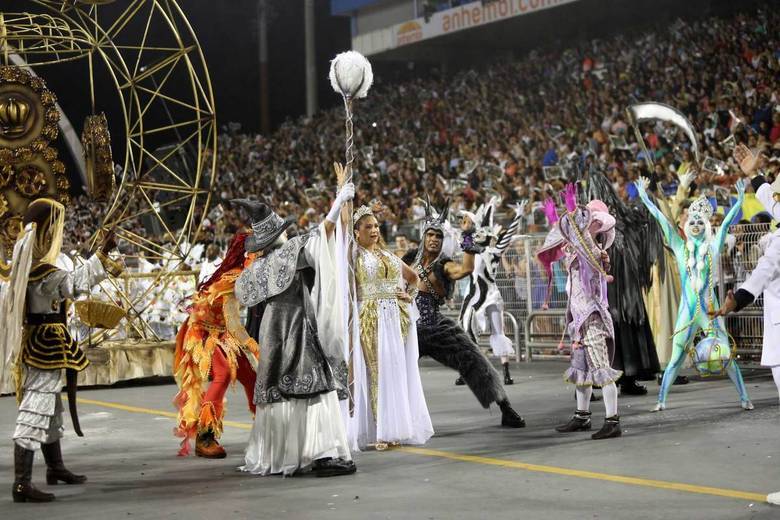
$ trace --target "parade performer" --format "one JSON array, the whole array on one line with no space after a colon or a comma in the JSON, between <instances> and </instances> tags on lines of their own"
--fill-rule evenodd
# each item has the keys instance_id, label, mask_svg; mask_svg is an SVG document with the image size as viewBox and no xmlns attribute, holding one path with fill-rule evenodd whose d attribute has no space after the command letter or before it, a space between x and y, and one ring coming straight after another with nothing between
<instances>
[{"instance_id":1,"label":"parade performer","mask_svg":"<svg viewBox=\"0 0 780 520\"><path fill-rule=\"evenodd\" d=\"M245 242L245 250L258 256L239 276L236 286L236 296L242 305L251 307L247 329L260 346L254 401L256 413L242 470L260 475L277 474L290 475L311 466L315 474L323 477L355 473L336 390L346 390L348 369L344 356L345 344L338 271L345 266L336 266L335 232L342 205L354 197L354 186L349 182L343 186L324 222L316 230L287 239L285 231L293 220L284 220L263 203L254 202L250 208L253 233Z\"/></svg>"},{"instance_id":2,"label":"parade performer","mask_svg":"<svg viewBox=\"0 0 780 520\"><path fill-rule=\"evenodd\" d=\"M612 368L622 371L623 375L618 383L622 395L643 395L647 393L646 386L637 384L637 380L652 380L661 371L652 331L643 296L652 283L652 266L659 263L661 271L665 270L663 249L663 238L658 227L641 204L629 205L619 198L611 182L602 171L593 168L587 175L587 190L580 194L585 204L589 200L602 200L616 219L614 245L609 252L614 282L607 286L610 312L613 319L615 350Z\"/></svg>"},{"instance_id":3,"label":"parade performer","mask_svg":"<svg viewBox=\"0 0 780 520\"><path fill-rule=\"evenodd\" d=\"M459 263L442 254L445 224L449 207L435 217L430 205L426 205L426 215L421 224L421 245L419 249L408 252L403 259L416 270L420 278L416 303L420 316L417 325L420 356L430 356L438 362L459 372L482 406L487 409L494 401L502 411L502 426L518 428L525 426L525 422L512 407L501 384L500 376L466 331L440 312L440 307L450 295L455 281L470 275L474 269L475 255L481 252L481 248L474 243L473 234L464 232L462 246L464 253L463 262Z\"/></svg>"},{"instance_id":4,"label":"parade performer","mask_svg":"<svg viewBox=\"0 0 780 520\"><path fill-rule=\"evenodd\" d=\"M250 410L254 414L253 394L255 383L254 365L257 361L258 347L254 339L249 336L241 321L239 304L234 295L235 281L243 270L245 259L244 249L246 234L240 233L235 236L219 268L199 286L188 309L189 316L178 332L173 370L179 390L174 402L178 410L177 426L173 433L183 438L179 454L184 457L190 453L190 440L196 436L196 455L205 458L224 458L227 454L218 441L221 436L225 395L229 386L238 380L245 390ZM247 205L246 201L240 199L232 202L240 206ZM203 390L210 378L209 389Z\"/></svg>"},{"instance_id":5,"label":"parade performer","mask_svg":"<svg viewBox=\"0 0 780 520\"><path fill-rule=\"evenodd\" d=\"M729 291L721 308L713 316L725 316L733 312L738 312L750 304L763 293L764 325L761 361L761 365L770 368L780 396L780 345L775 334L780 334L780 322L777 318L780 307L780 228L760 241L764 251L754 270L736 292ZM776 179L770 186L758 170L763 159L757 154L753 154L745 145L740 145L735 149L734 156L738 161L744 173L753 177L751 182L755 192L767 212L771 213L776 221L780 216L780 208L777 202L780 198L780 179Z\"/></svg>"},{"instance_id":6,"label":"parade performer","mask_svg":"<svg viewBox=\"0 0 780 520\"><path fill-rule=\"evenodd\" d=\"M666 243L673 251L681 278L682 294L674 330L672 357L664 373L655 411L665 410L668 393L687 352L699 331L703 331L707 337L702 342L714 342L723 354L730 352L728 335L721 317L713 319L708 316L708 309L718 307L714 279L720 253L730 226L740 210L745 194L745 186L741 181L737 183L738 201L728 212L717 234L713 237L709 221L713 211L711 204L704 196L691 203L685 227L686 241L680 237L673 223L669 222L647 195L648 178L641 178L635 183L641 200L661 226ZM723 359L723 365L738 390L742 409L753 410L738 364L734 358Z\"/></svg>"},{"instance_id":7,"label":"parade performer","mask_svg":"<svg viewBox=\"0 0 780 520\"><path fill-rule=\"evenodd\" d=\"M513 384L509 368L509 357L515 354L512 342L504 333L504 302L496 282L496 273L501 257L509 246L522 220L526 201L515 207L515 215L509 226L502 231L499 226L494 224L494 218L498 203L498 199L494 197L488 203L481 206L475 214L463 211L463 230L473 230L475 243L485 249L475 257L474 270L469 277L469 289L461 307L460 316L460 323L463 329L468 332L473 342L478 342L473 326L473 320L480 331L485 332L489 320L491 333L489 341L494 356L499 357L503 368L505 385ZM458 378L456 385L465 385L463 378Z\"/></svg>"},{"instance_id":8,"label":"parade performer","mask_svg":"<svg viewBox=\"0 0 780 520\"><path fill-rule=\"evenodd\" d=\"M607 253L615 238L615 219L609 213L608 207L601 200L592 200L585 206L576 204L576 187L570 183L565 191L566 212L557 222L537 255L549 275L552 262L563 259L568 272L567 291L566 331L571 341L571 365L564 375L566 381L575 385L577 407L574 415L566 424L556 427L557 432L565 433L591 430L590 405L593 385L601 386L606 411L604 425L591 437L596 440L622 436L618 413L618 396L616 383L623 373L611 367L615 349L613 324L608 303L607 284L614 280L610 274L610 259ZM548 203L545 212L556 211Z\"/></svg>"},{"instance_id":9,"label":"parade performer","mask_svg":"<svg viewBox=\"0 0 780 520\"><path fill-rule=\"evenodd\" d=\"M46 502L54 500L55 496L38 490L31 481L34 452L40 446L47 466L46 484L82 484L87 480L85 476L73 474L64 466L60 443L63 433L63 407L60 395L62 371L65 369L69 406L75 432L82 437L76 409L76 388L78 372L86 368L90 361L70 335L67 323L67 301L81 294L86 294L109 275L119 275L124 268L120 261L109 258L108 254L116 246L113 233L109 233L95 255L82 265L69 272L54 266L62 245L65 216L65 207L54 200L43 198L32 201L24 216L25 234L20 240L21 247L14 259L17 269L6 284L26 283L26 290L10 309L13 315L3 317L10 323L16 323L20 313L24 313L24 334L22 342L13 334L2 337L6 341L5 350L20 348L15 371L19 408L14 435L14 454L15 476L12 492L14 502ZM28 270L24 261L31 262ZM26 255L23 250L30 247Z\"/></svg>"},{"instance_id":10,"label":"parade performer","mask_svg":"<svg viewBox=\"0 0 780 520\"><path fill-rule=\"evenodd\" d=\"M673 327L679 304L681 291L679 274L675 266L674 256L670 250L664 247L663 252L652 266L651 272L652 280L645 292L645 304L648 320L652 331L660 368L665 368L671 358ZM687 198L695 174L689 169L678 175L679 184L675 196L668 201L662 192L658 193L656 187L657 183L652 181L648 193L654 195L654 201L670 222L675 224L679 222L683 204ZM684 376L678 376L674 384L686 384L688 379ZM661 374L659 373L657 382L661 382Z\"/></svg>"},{"instance_id":11,"label":"parade performer","mask_svg":"<svg viewBox=\"0 0 780 520\"><path fill-rule=\"evenodd\" d=\"M418 278L415 272L387 249L381 238L378 221L372 209L362 205L353 216L356 243L355 274L357 290L357 305L353 314L359 317L353 336L352 356L349 360L354 376L352 387L353 407L347 419L347 434L352 449L362 449L372 445L379 450L386 449L388 444L423 444L434 434L423 391L418 365L418 351L416 321L416 309L407 290L416 291Z\"/></svg>"}]
</instances>

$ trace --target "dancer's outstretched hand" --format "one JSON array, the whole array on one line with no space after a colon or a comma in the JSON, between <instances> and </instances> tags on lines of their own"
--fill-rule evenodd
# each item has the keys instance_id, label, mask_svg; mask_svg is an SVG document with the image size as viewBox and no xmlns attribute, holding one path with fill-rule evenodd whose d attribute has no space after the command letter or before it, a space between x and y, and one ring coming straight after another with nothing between
<instances>
[{"instance_id":1,"label":"dancer's outstretched hand","mask_svg":"<svg viewBox=\"0 0 780 520\"><path fill-rule=\"evenodd\" d=\"M733 291L729 289L723 303L719 309L715 311L708 311L708 315L711 317L726 316L731 313L736 309L737 303Z\"/></svg>"},{"instance_id":2,"label":"dancer's outstretched hand","mask_svg":"<svg viewBox=\"0 0 780 520\"><path fill-rule=\"evenodd\" d=\"M689 188L694 179L697 173L690 168L683 173L683 174L679 175L679 181L681 185L685 188Z\"/></svg>"},{"instance_id":3,"label":"dancer's outstretched hand","mask_svg":"<svg viewBox=\"0 0 780 520\"><path fill-rule=\"evenodd\" d=\"M641 176L634 182L635 187L636 187L640 194L646 194L650 181L647 177Z\"/></svg>"},{"instance_id":4,"label":"dancer's outstretched hand","mask_svg":"<svg viewBox=\"0 0 780 520\"><path fill-rule=\"evenodd\" d=\"M736 187L739 199L743 199L744 198L746 187L749 181L746 179L739 179L736 183L735 187Z\"/></svg>"},{"instance_id":5,"label":"dancer's outstretched hand","mask_svg":"<svg viewBox=\"0 0 780 520\"><path fill-rule=\"evenodd\" d=\"M749 149L746 145L740 144L734 149L733 156L740 166L740 168L744 174L751 176L756 174L758 169L763 166L766 159L766 157Z\"/></svg>"},{"instance_id":6,"label":"dancer's outstretched hand","mask_svg":"<svg viewBox=\"0 0 780 520\"><path fill-rule=\"evenodd\" d=\"M353 183L350 182L343 185L339 191L336 199L336 203L340 206L347 202L353 200L355 193L355 188Z\"/></svg>"},{"instance_id":7,"label":"dancer's outstretched hand","mask_svg":"<svg viewBox=\"0 0 780 520\"><path fill-rule=\"evenodd\" d=\"M525 209L528 203L528 199L523 199L523 200L514 206L515 214L516 217L522 216L525 212Z\"/></svg>"}]
</instances>

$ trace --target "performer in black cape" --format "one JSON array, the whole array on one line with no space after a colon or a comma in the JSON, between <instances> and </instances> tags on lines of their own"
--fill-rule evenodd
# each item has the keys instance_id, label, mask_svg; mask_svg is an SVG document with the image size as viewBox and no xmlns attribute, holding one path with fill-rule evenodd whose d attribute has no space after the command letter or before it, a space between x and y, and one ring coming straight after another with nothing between
<instances>
[{"instance_id":1,"label":"performer in black cape","mask_svg":"<svg viewBox=\"0 0 780 520\"><path fill-rule=\"evenodd\" d=\"M611 259L614 282L608 285L609 306L613 320L616 345L613 368L623 371L624 375L618 382L622 395L643 395L647 393L646 386L637 385L636 380L651 380L661 371L652 333L644 302L643 293L652 284L651 268L654 263L664 261L662 236L658 227L641 204L627 204L618 197L610 181L601 171L591 169L588 176L587 200L598 199L606 203L616 220L616 238L609 254ZM661 263L662 270L666 267Z\"/></svg>"},{"instance_id":2,"label":"performer in black cape","mask_svg":"<svg viewBox=\"0 0 780 520\"><path fill-rule=\"evenodd\" d=\"M463 263L458 263L441 253L444 240L444 226L447 218L448 206L437 216L433 215L429 204L421 228L421 245L419 249L410 251L404 256L404 261L415 269L420 277L416 302L420 315L417 326L420 357L428 355L443 365L458 371L484 409L495 401L502 413L501 426L520 428L525 426L524 420L511 406L502 385L500 376L466 331L454 321L444 316L440 311L440 307L451 294L454 282L470 275L474 268L474 255L482 251L474 242L472 234L464 234L462 248L464 252Z\"/></svg>"}]
</instances>

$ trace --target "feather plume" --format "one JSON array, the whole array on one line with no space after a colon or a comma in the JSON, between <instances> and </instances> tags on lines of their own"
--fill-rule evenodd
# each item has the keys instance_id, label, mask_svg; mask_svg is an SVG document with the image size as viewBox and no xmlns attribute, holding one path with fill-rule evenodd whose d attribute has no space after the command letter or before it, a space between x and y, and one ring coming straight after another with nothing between
<instances>
[{"instance_id":1,"label":"feather plume","mask_svg":"<svg viewBox=\"0 0 780 520\"><path fill-rule=\"evenodd\" d=\"M543 204L542 209L547 218L548 222L550 226L554 225L559 219L555 202L549 197L545 199Z\"/></svg>"},{"instance_id":2,"label":"feather plume","mask_svg":"<svg viewBox=\"0 0 780 520\"><path fill-rule=\"evenodd\" d=\"M330 82L333 89L346 98L362 98L366 96L373 82L373 72L370 62L361 54L355 51L348 51L339 54L332 60L329 75Z\"/></svg>"},{"instance_id":3,"label":"feather plume","mask_svg":"<svg viewBox=\"0 0 780 520\"><path fill-rule=\"evenodd\" d=\"M577 206L577 198L576 200L577 193L576 186L572 183L568 183L565 188L564 195L565 204L568 211L570 212L575 210Z\"/></svg>"}]
</instances>

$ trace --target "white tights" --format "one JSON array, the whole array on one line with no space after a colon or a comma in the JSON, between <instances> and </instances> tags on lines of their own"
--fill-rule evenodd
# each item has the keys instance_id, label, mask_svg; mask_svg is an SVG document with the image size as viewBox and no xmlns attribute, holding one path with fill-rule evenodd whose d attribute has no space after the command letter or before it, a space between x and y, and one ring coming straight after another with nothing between
<instances>
[{"instance_id":1,"label":"white tights","mask_svg":"<svg viewBox=\"0 0 780 520\"><path fill-rule=\"evenodd\" d=\"M618 393L615 383L610 383L601 388L605 406L606 417L613 417L617 415L617 411L618 405L617 401ZM575 389L577 401L577 409L581 411L589 411L590 407L590 401L592 393L592 386L576 386ZM778 370L778 375L775 380L780 377L780 370ZM779 369L780 367L775 367Z\"/></svg>"}]
</instances>

